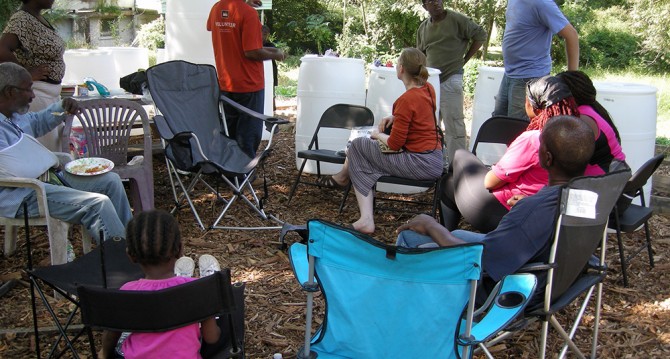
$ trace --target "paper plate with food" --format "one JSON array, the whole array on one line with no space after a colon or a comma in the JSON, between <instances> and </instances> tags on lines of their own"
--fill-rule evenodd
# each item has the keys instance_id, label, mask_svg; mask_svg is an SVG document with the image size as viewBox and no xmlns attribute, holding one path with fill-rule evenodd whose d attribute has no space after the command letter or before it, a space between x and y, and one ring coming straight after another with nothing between
<instances>
[{"instance_id":1,"label":"paper plate with food","mask_svg":"<svg viewBox=\"0 0 670 359\"><path fill-rule=\"evenodd\" d=\"M108 159L102 158L93 157L91 158L81 158L70 162L65 165L65 170L70 173L75 175L86 176L90 176L102 174L111 171L114 167L114 163Z\"/></svg>"}]
</instances>

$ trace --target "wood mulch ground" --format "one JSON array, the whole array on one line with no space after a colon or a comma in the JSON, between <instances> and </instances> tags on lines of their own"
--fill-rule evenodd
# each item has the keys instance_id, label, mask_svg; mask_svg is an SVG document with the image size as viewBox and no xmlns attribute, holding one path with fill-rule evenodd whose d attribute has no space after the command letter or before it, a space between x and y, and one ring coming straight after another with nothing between
<instances>
[{"instance_id":1,"label":"wood mulch ground","mask_svg":"<svg viewBox=\"0 0 670 359\"><path fill-rule=\"evenodd\" d=\"M293 358L303 339L305 298L293 276L286 251L279 249L278 230L254 231L213 230L204 232L199 229L187 208L177 213L183 234L186 254L196 259L200 254L211 253L225 266L231 268L234 280L246 282L246 331L245 350L248 358L271 358L273 353L283 353L285 358ZM670 356L670 243L669 218L655 215L650 222L654 245L655 268L651 269L644 254L635 259L629 271L631 286L624 289L619 278L618 252L614 245L615 236L610 236L608 255L611 271L606 280L598 355L603 358L664 358ZM265 174L269 181L270 198L266 209L285 222L300 224L311 218L323 218L331 221L349 223L357 218L357 208L353 194L347 201L347 206L342 216L337 213L341 193L302 185L295 197L288 206L288 192L296 174L292 126L281 131L273 154L265 166ZM29 291L23 270L26 266L24 236L20 231L18 251L9 257L0 257L0 280L19 279L19 284L0 299L0 358L17 358L34 357L34 343ZM536 358L538 343L537 326L533 326L495 348L496 357L519 358ZM156 207L170 210L173 202L163 159L159 154L154 158ZM375 214L378 227L375 238L391 244L395 239L394 228L411 216L385 212ZM222 207L212 196L202 195L195 199L206 223L211 223ZM48 264L48 246L45 233L38 229L33 229L36 246L34 256L44 265ZM248 210L234 210L226 221L245 225L262 224ZM38 313L39 324L44 327L53 326L41 307ZM54 301L61 316L72 307L67 301ZM626 241L631 248L644 238L640 231ZM557 334L552 333L550 339L550 353L557 353ZM89 357L87 340L80 340L77 346L84 355ZM324 304L322 295L317 295L316 311L323 311ZM590 332L581 325L576 334L583 339ZM588 309L585 317L587 325L593 322L593 311ZM586 340L578 339L578 345L587 349ZM319 325L323 316L317 316L314 321ZM75 241L75 248L80 251L80 241ZM426 200L432 194L418 195ZM43 343L43 356L48 351ZM365 318L361 318L361 325L366 325ZM47 334L47 338L54 339L55 335ZM570 308L572 315L578 308ZM294 235L289 242L298 240Z\"/></svg>"}]
</instances>

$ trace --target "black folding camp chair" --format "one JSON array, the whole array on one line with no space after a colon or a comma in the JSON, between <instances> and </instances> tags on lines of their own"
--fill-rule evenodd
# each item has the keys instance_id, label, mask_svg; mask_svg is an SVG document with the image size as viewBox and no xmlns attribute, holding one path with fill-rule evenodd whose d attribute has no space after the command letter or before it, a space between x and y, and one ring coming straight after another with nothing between
<instances>
[{"instance_id":1,"label":"black folding camp chair","mask_svg":"<svg viewBox=\"0 0 670 359\"><path fill-rule=\"evenodd\" d=\"M78 329L71 338L66 332L71 331L79 306L76 287L82 285L89 287L106 288L117 288L129 281L138 279L144 276L140 267L135 263L131 263L126 253L126 243L124 239L118 238L111 238L103 242L93 250L69 263L33 268L31 243L28 217L25 221L26 233L26 244L28 260L27 272L31 288L31 300L35 338L36 357L41 358L40 335L37 317L37 295L41 300L59 333L56 340L51 346L48 358L62 356L66 351L70 351L75 358L79 357L73 343L84 333L88 333L89 343L93 343L92 333L85 327ZM68 314L66 319L62 320L58 312L50 303L47 292L49 287L58 294L73 304L73 310ZM59 348L61 341L66 345L62 352ZM26 207L23 213L27 213ZM104 239L102 232L100 237Z\"/></svg>"},{"instance_id":2,"label":"black folding camp chair","mask_svg":"<svg viewBox=\"0 0 670 359\"><path fill-rule=\"evenodd\" d=\"M562 187L559 199L559 209L555 222L554 237L547 262L525 265L519 272L533 272L546 283L539 291L539 304L531 303L525 312L526 324L540 319L542 323L539 358L544 358L546 353L549 323L564 343L559 358L565 357L569 348L577 358L586 358L573 340L576 331L595 291L595 304L590 358L596 357L603 284L606 273L606 247L608 218L630 175L630 170L618 170L603 176L593 177L581 177L574 179ZM569 331L564 330L555 315L560 312L565 313L564 309L584 296ZM495 345L514 333L507 332L491 340L473 330L470 340L463 343L478 342L489 358L493 357L485 348Z\"/></svg>"},{"instance_id":3,"label":"black folding camp chair","mask_svg":"<svg viewBox=\"0 0 670 359\"><path fill-rule=\"evenodd\" d=\"M216 316L221 330L221 335L218 343L209 345L204 342L201 351L203 358L244 358L244 282L232 286L229 269L224 270L188 283L158 291L127 291L84 286L78 286L77 291L80 302L83 323L88 327L121 332L162 332L199 322ZM92 349L95 354L95 349L92 342Z\"/></svg>"},{"instance_id":4,"label":"black folding camp chair","mask_svg":"<svg viewBox=\"0 0 670 359\"><path fill-rule=\"evenodd\" d=\"M618 200L610 219L609 228L616 231L620 260L621 269L624 286L628 287L628 279L627 268L633 258L646 249L648 255L650 267L654 268L654 262L651 238L648 222L653 213L652 208L648 207L645 202L644 187L658 167L660 166L666 156L661 154L652 158L646 162L635 172L626 185L621 196ZM627 257L625 254L622 233L632 233L638 230L642 226L645 232L645 242L632 251ZM640 198L640 204L631 203L636 198Z\"/></svg>"},{"instance_id":5,"label":"black folding camp chair","mask_svg":"<svg viewBox=\"0 0 670 359\"><path fill-rule=\"evenodd\" d=\"M154 119L157 128L165 147L165 157L176 206L174 212L186 201L200 226L204 231L204 225L192 198L195 186L201 184L217 196L218 200L224 203L224 207L214 222L208 227L219 229L269 229L281 227L258 227L224 226L220 225L229 209L238 199L247 204L249 208L263 220L269 219L282 223L276 218L264 211L264 200L268 198L267 186L264 180L264 195L259 199L252 185L257 173L257 169L263 165L265 159L270 155L273 143L272 137L278 129L278 125L288 123L287 120L266 116L248 109L220 94L216 72L214 66L195 64L183 61L171 61L151 67L147 71L149 88L158 113ZM270 138L265 146L253 159L242 151L235 139L228 137L223 104L229 105L265 123L270 133ZM227 199L217 187L222 183L232 191ZM207 183L212 179L217 180L215 184Z\"/></svg>"}]
</instances>

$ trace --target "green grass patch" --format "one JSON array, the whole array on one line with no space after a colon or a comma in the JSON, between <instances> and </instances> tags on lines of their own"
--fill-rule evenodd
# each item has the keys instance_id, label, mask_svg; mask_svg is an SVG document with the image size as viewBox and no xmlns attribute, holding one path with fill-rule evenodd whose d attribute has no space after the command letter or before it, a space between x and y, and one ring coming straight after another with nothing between
<instances>
[{"instance_id":1,"label":"green grass patch","mask_svg":"<svg viewBox=\"0 0 670 359\"><path fill-rule=\"evenodd\" d=\"M656 144L659 145L666 146L670 146L670 138L664 136L660 136L656 138Z\"/></svg>"}]
</instances>

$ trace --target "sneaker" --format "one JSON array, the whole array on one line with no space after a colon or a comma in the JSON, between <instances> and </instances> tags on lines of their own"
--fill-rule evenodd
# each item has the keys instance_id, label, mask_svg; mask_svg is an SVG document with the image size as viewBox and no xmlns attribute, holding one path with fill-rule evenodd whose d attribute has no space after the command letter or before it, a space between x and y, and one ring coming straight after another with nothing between
<instances>
[{"instance_id":1,"label":"sneaker","mask_svg":"<svg viewBox=\"0 0 670 359\"><path fill-rule=\"evenodd\" d=\"M175 276L188 277L193 277L194 272L195 268L195 263L193 259L187 256L183 256L176 261L174 269Z\"/></svg>"},{"instance_id":2,"label":"sneaker","mask_svg":"<svg viewBox=\"0 0 670 359\"><path fill-rule=\"evenodd\" d=\"M220 271L220 265L217 259L213 255L205 254L201 256L200 255L198 264L200 273L200 277L204 277L213 274L218 271Z\"/></svg>"}]
</instances>

